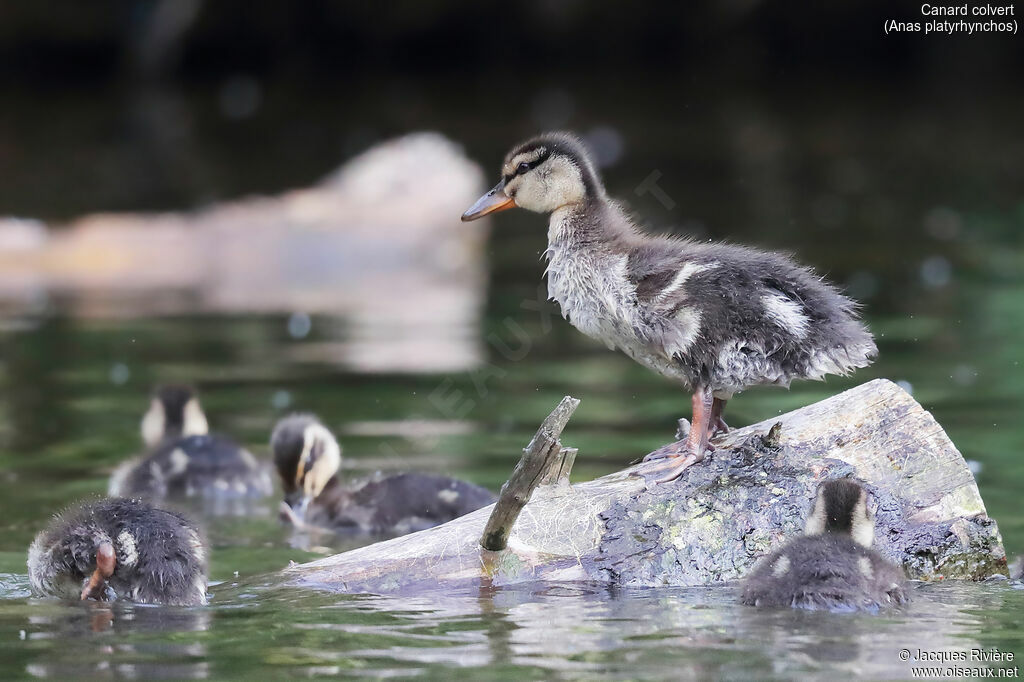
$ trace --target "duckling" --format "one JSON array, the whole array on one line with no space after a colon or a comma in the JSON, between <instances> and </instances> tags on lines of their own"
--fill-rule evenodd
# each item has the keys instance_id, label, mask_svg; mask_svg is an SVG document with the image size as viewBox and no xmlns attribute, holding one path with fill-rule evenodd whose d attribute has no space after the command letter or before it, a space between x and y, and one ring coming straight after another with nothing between
<instances>
[{"instance_id":1,"label":"duckling","mask_svg":"<svg viewBox=\"0 0 1024 682\"><path fill-rule=\"evenodd\" d=\"M29 548L27 563L32 591L35 595L85 600L91 598L99 600L126 599L137 603L192 606L206 603L207 571L207 549L197 527L182 514L155 508L138 499L106 499L71 508L56 517L46 529L39 533Z\"/></svg>"},{"instance_id":2,"label":"duckling","mask_svg":"<svg viewBox=\"0 0 1024 682\"><path fill-rule=\"evenodd\" d=\"M850 610L871 610L908 601L903 571L871 549L874 537L874 519L867 505L868 493L862 486L850 479L832 479L820 485L803 535L764 558L746 579L741 598L742 603L755 606L788 606L807 609Z\"/></svg>"},{"instance_id":3,"label":"duckling","mask_svg":"<svg viewBox=\"0 0 1024 682\"><path fill-rule=\"evenodd\" d=\"M729 429L722 416L727 400L747 387L760 384L788 386L793 379L822 379L827 373L844 375L871 362L877 351L871 335L858 319L857 305L808 269L783 256L753 248L642 234L622 207L610 199L581 141L568 133L548 133L515 146L504 159L501 181L462 215L463 222L514 207L550 214L546 255L549 297L559 303L563 316L580 331L684 386L692 395L693 420L688 435L674 447L651 453L645 460L666 460L647 465L649 473L666 472L656 483L674 480L713 449L710 438Z\"/></svg>"},{"instance_id":4,"label":"duckling","mask_svg":"<svg viewBox=\"0 0 1024 682\"><path fill-rule=\"evenodd\" d=\"M269 474L248 451L226 437L209 434L207 420L194 391L185 386L164 386L156 388L149 408L141 422L142 437L148 448L148 454L139 459L128 460L114 471L107 490L111 496L143 496L151 498L182 498L198 496L208 498L252 498L270 495L273 489Z\"/></svg>"},{"instance_id":5,"label":"duckling","mask_svg":"<svg viewBox=\"0 0 1024 682\"><path fill-rule=\"evenodd\" d=\"M281 515L296 526L328 529L340 532L359 532L380 535L400 535L435 526L466 514L494 502L496 497L489 491L476 485L437 474L417 473L401 473L376 477L352 486L343 485L338 475L341 463L341 449L332 433L313 415L297 414L282 419L275 427L271 437L271 448L285 494Z\"/></svg>"}]
</instances>

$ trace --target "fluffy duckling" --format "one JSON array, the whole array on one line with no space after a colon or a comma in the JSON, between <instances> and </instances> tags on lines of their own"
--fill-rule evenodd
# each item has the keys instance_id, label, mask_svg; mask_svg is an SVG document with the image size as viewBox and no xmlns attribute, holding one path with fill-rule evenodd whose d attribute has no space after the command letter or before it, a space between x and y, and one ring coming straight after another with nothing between
<instances>
[{"instance_id":1,"label":"fluffy duckling","mask_svg":"<svg viewBox=\"0 0 1024 682\"><path fill-rule=\"evenodd\" d=\"M373 478L353 486L345 486L338 476L341 460L341 449L332 433L313 415L292 415L281 420L272 432L271 445L275 464L282 481L285 497L281 515L297 526L376 534L400 535L435 526L495 502L495 497L490 491L470 483L440 475L423 473L402 473Z\"/></svg>"},{"instance_id":2,"label":"fluffy duckling","mask_svg":"<svg viewBox=\"0 0 1024 682\"><path fill-rule=\"evenodd\" d=\"M99 600L124 599L139 603L189 606L205 604L207 581L206 548L197 527L182 514L151 507L138 499L107 499L74 507L57 516L48 527L37 535L29 550L27 563L32 590L35 595L85 600L91 598Z\"/></svg>"},{"instance_id":3,"label":"fluffy duckling","mask_svg":"<svg viewBox=\"0 0 1024 682\"><path fill-rule=\"evenodd\" d=\"M868 495L863 487L850 479L832 479L820 485L803 535L764 558L746 579L741 599L744 604L756 606L780 606L810 609L847 610L875 610L879 607L905 603L908 599L904 586L905 579L902 570L871 549L874 537L874 519L867 505Z\"/></svg>"},{"instance_id":4,"label":"fluffy duckling","mask_svg":"<svg viewBox=\"0 0 1024 682\"><path fill-rule=\"evenodd\" d=\"M273 493L269 472L246 450L226 437L209 434L207 420L193 389L181 386L162 386L155 391L149 408L141 422L142 437L148 448L148 455L124 463L112 475L107 492L113 496L130 496L186 498L193 497L236 499L262 497Z\"/></svg>"},{"instance_id":5,"label":"fluffy duckling","mask_svg":"<svg viewBox=\"0 0 1024 682\"><path fill-rule=\"evenodd\" d=\"M806 268L781 255L739 246L641 234L622 206L610 199L582 143L570 134L548 133L514 147L504 159L500 182L464 213L463 222L517 206L549 215L547 259L548 292L568 320L582 332L624 353L643 365L683 385L692 395L693 420L688 436L674 448L648 457L667 460L650 466L650 471L667 472L658 482L672 481L711 450L710 437L727 428L722 415L727 400L748 386L763 384L789 385L793 379L822 379L827 373L844 375L871 362L877 351L871 335L858 319L856 304Z\"/></svg>"}]
</instances>

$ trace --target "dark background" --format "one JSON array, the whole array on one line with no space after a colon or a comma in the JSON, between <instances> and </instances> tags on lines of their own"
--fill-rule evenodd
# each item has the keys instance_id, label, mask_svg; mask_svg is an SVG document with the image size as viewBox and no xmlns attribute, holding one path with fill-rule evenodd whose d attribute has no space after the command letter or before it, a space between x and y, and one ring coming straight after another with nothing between
<instances>
[{"instance_id":1,"label":"dark background","mask_svg":"<svg viewBox=\"0 0 1024 682\"><path fill-rule=\"evenodd\" d=\"M727 180L720 149L794 146L800 154L790 162L795 181L812 184L820 174L810 156L838 151L792 138L820 133L863 151L868 174L891 171L895 181L928 167L936 190L1006 203L1012 199L1001 176L1019 170L1022 146L1015 122L1021 114L1022 43L1015 35L883 35L885 18L921 21L918 2L829 2L818 8L809 3L738 0L708 3L537 2L481 3L432 1L387 3L173 1L3 3L0 14L0 211L62 219L89 210L170 208L308 183L377 139L428 127L451 135L492 167L513 140L553 124L581 130L610 125L622 137L627 165L637 164L634 186L654 168L682 187ZM869 160L887 160L893 138L911 137L929 161L901 167L898 156L876 170ZM943 184L944 164L978 164L977 183L967 187ZM753 134L729 141L730 129L755 121ZM993 138L1002 129L1013 136Z\"/></svg>"}]
</instances>

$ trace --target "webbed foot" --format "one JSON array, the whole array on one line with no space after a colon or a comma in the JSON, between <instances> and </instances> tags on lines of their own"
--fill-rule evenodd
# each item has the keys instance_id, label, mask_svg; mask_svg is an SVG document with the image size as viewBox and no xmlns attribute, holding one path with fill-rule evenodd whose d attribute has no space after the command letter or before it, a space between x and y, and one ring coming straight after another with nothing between
<instances>
[{"instance_id":1,"label":"webbed foot","mask_svg":"<svg viewBox=\"0 0 1024 682\"><path fill-rule=\"evenodd\" d=\"M653 466L641 468L637 473L650 483L658 484L670 482L680 477L686 469L704 459L707 451L714 450L713 446L708 445L704 451L697 452L689 441L679 441L662 447L648 455L644 462L656 462Z\"/></svg>"}]
</instances>

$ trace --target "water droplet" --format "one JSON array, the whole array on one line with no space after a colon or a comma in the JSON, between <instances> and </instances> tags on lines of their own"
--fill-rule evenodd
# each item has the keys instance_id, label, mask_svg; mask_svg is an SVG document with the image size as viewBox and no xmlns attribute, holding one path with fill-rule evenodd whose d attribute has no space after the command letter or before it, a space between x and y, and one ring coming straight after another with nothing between
<instances>
[{"instance_id":1,"label":"water droplet","mask_svg":"<svg viewBox=\"0 0 1024 682\"><path fill-rule=\"evenodd\" d=\"M926 287L934 289L940 288L948 284L951 278L952 271L952 267L948 260L942 256L937 255L928 258L921 264L920 271L920 276L923 283Z\"/></svg>"},{"instance_id":2,"label":"water droplet","mask_svg":"<svg viewBox=\"0 0 1024 682\"><path fill-rule=\"evenodd\" d=\"M129 368L126 364L119 362L112 364L109 373L109 381L115 385L123 385L131 378L131 372Z\"/></svg>"},{"instance_id":3,"label":"water droplet","mask_svg":"<svg viewBox=\"0 0 1024 682\"><path fill-rule=\"evenodd\" d=\"M295 339L303 339L310 333L312 324L308 314L297 312L291 315L288 320L287 327L289 335Z\"/></svg>"},{"instance_id":4,"label":"water droplet","mask_svg":"<svg viewBox=\"0 0 1024 682\"><path fill-rule=\"evenodd\" d=\"M288 408L292 402L292 397L289 391L281 389L273 393L270 401L273 408L280 410Z\"/></svg>"}]
</instances>

